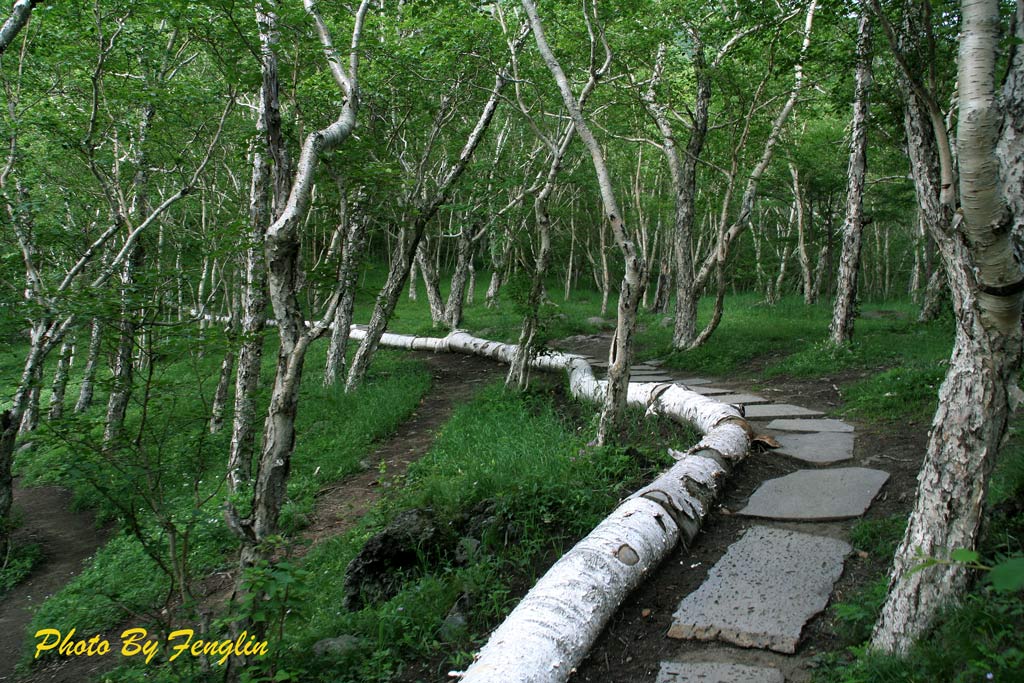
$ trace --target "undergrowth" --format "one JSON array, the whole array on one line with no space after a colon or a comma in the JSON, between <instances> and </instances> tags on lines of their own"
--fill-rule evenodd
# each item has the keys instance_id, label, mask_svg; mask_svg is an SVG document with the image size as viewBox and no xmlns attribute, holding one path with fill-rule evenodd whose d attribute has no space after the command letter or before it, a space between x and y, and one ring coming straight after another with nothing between
<instances>
[{"instance_id":1,"label":"undergrowth","mask_svg":"<svg viewBox=\"0 0 1024 683\"><path fill-rule=\"evenodd\" d=\"M15 586L30 575L33 569L44 560L43 548L37 543L14 543L9 545L7 557L0 559L0 599Z\"/></svg>"}]
</instances>

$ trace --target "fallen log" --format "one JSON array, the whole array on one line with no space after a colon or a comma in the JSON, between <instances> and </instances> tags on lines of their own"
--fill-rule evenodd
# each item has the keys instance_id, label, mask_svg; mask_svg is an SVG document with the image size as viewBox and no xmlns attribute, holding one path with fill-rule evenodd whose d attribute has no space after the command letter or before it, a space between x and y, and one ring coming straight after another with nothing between
<instances>
[{"instance_id":1,"label":"fallen log","mask_svg":"<svg viewBox=\"0 0 1024 683\"><path fill-rule=\"evenodd\" d=\"M746 457L754 433L738 409L673 383L630 383L627 403L645 409L645 415L659 415L696 428L704 437L687 451L669 451L678 462L648 485L635 492L549 569L491 636L465 672L449 672L464 683L563 683L580 663L618 607L679 543L692 543L732 467ZM478 338L456 329L443 338L384 333L379 345L410 350L470 353L508 363L514 357L515 345ZM605 382L596 379L588 362L581 355L548 351L535 357L530 366L542 370L567 372L573 396L597 402L603 401ZM365 328L353 324L349 338L360 341L365 335ZM223 322L228 319L207 314L202 318Z\"/></svg>"},{"instance_id":2,"label":"fallen log","mask_svg":"<svg viewBox=\"0 0 1024 683\"><path fill-rule=\"evenodd\" d=\"M464 683L561 683L569 678L622 601L680 543L692 543L732 466L742 460L749 450L752 431L738 409L675 384L637 382L629 386L628 403L645 409L647 415L660 415L695 427L704 435L700 442L684 452L670 451L678 462L650 484L629 497L599 525L552 566L497 629L466 671L449 673ZM415 350L470 353L510 363L516 346L482 339L458 330L440 338L384 333L380 345ZM568 372L572 395L594 401L602 400L606 382L596 379L587 360L576 354L548 352L533 359L533 368ZM353 325L351 337L358 340L364 331Z\"/></svg>"}]
</instances>

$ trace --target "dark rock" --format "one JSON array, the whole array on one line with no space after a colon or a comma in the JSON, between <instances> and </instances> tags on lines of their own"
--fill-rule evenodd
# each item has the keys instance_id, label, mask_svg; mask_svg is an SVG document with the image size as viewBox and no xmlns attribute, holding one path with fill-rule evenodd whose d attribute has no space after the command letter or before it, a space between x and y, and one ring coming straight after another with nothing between
<instances>
[{"instance_id":1,"label":"dark rock","mask_svg":"<svg viewBox=\"0 0 1024 683\"><path fill-rule=\"evenodd\" d=\"M378 602L394 596L400 590L403 576L418 565L423 558L437 554L440 549L440 533L432 511L414 509L399 513L385 529L369 539L363 548L349 564L346 570L344 589L344 604L347 609L353 610L358 609L368 602Z\"/></svg>"},{"instance_id":2,"label":"dark rock","mask_svg":"<svg viewBox=\"0 0 1024 683\"><path fill-rule=\"evenodd\" d=\"M315 643L312 648L312 654L317 657L332 656L336 657L343 656L358 650L364 645L363 639L350 635L343 635L338 637L323 639Z\"/></svg>"}]
</instances>

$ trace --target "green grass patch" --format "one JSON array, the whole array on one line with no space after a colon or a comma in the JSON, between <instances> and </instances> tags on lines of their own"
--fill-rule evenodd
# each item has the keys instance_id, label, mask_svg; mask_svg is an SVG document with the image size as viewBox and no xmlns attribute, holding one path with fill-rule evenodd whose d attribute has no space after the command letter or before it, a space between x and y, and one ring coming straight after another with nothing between
<instances>
[{"instance_id":1,"label":"green grass patch","mask_svg":"<svg viewBox=\"0 0 1024 683\"><path fill-rule=\"evenodd\" d=\"M19 461L20 470L31 483L55 483L73 488L77 502L95 507L103 517L119 519L122 531L96 554L89 566L63 589L42 604L28 631L44 627L90 633L113 627L129 617L148 624L164 621L159 613L171 593L171 580L160 564L169 558L166 527L154 511L173 522L180 535L178 548L187 534L186 564L192 577L198 578L214 570L233 565L237 541L226 528L220 509L226 495L223 473L231 422L230 401L224 431L212 437L208 432L209 405L220 357L215 342L200 357L180 345L167 348L168 358L151 378L153 397L147 409L149 423L139 444L108 453L99 448L104 407L101 403L84 416L72 416L56 425L43 425L36 438L38 444ZM326 345L324 341L311 349L306 362L288 497L280 520L286 529L300 528L312 508L317 490L357 470L377 441L390 435L416 407L432 382L427 368L404 353L381 350L364 385L350 396L335 388L326 388L320 383ZM265 379L272 377L275 349L269 334L263 369ZM137 407L128 415L127 428L133 434L142 418ZM257 415L264 415L268 392L264 386Z\"/></svg>"},{"instance_id":2,"label":"green grass patch","mask_svg":"<svg viewBox=\"0 0 1024 683\"><path fill-rule=\"evenodd\" d=\"M342 596L345 568L369 536L404 509L430 509L451 550L446 553L425 552L420 565L409 572L397 596L350 613L341 607L340 599L316 602L288 623L289 670L303 667L302 680L384 682L416 661L445 657L444 667L462 668L490 629L511 609L516 592L530 585L546 566L613 509L622 495L668 464L662 438L652 437L642 449L586 448L587 434L557 412L554 399L545 393L514 394L497 385L484 389L473 402L460 407L439 434L429 453L411 466L405 483L351 533L325 542L311 550L304 565L319 593ZM312 663L306 655L314 643L324 637L345 635L352 646ZM454 626L446 619L457 602L465 605L465 623Z\"/></svg>"},{"instance_id":3,"label":"green grass patch","mask_svg":"<svg viewBox=\"0 0 1024 683\"><path fill-rule=\"evenodd\" d=\"M38 543L24 544L14 543L10 545L7 557L0 564L0 598L29 576L34 568L44 559L43 549Z\"/></svg>"}]
</instances>

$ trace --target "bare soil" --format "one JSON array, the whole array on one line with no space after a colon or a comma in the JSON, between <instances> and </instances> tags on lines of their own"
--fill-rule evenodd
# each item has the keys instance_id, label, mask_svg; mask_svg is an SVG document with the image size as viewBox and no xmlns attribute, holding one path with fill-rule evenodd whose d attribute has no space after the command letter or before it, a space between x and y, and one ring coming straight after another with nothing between
<instances>
[{"instance_id":1,"label":"bare soil","mask_svg":"<svg viewBox=\"0 0 1024 683\"><path fill-rule=\"evenodd\" d=\"M65 489L52 486L25 488L14 486L14 515L21 515L25 523L14 535L14 543L28 544L37 543L43 548L44 558L28 578L0 599L0 681L13 680L14 668L26 643L25 633L35 609L48 597L62 587L82 569L83 563L109 538L111 527L97 528L94 517L90 512L77 512L71 510L71 493Z\"/></svg>"}]
</instances>

